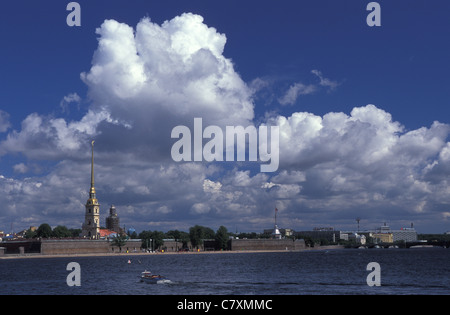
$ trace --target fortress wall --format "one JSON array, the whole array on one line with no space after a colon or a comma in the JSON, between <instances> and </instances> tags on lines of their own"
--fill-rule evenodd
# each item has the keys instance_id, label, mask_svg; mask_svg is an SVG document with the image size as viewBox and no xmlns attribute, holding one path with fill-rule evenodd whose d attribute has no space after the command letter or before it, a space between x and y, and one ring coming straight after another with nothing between
<instances>
[{"instance_id":1,"label":"fortress wall","mask_svg":"<svg viewBox=\"0 0 450 315\"><path fill-rule=\"evenodd\" d=\"M42 240L41 247L41 254L46 255L70 254L87 253L105 253L112 252L111 246L108 244L110 243L103 240Z\"/></svg>"},{"instance_id":2,"label":"fortress wall","mask_svg":"<svg viewBox=\"0 0 450 315\"><path fill-rule=\"evenodd\" d=\"M120 253L119 248L115 246L111 246L111 242L104 240L65 239L44 239L33 243L40 243L40 253L43 255L62 255L91 254L97 254ZM303 239L294 240L288 239L233 239L231 242L231 250L236 251L286 251L284 250L295 251L306 249L305 243ZM128 240L121 250L122 254L128 251L130 253L141 251L141 240ZM175 248L181 248L181 244L173 244L168 241L166 251L175 251ZM28 247L24 247L24 252L29 254ZM5 248L2 254L7 254L9 249ZM18 249L15 250L19 253Z\"/></svg>"},{"instance_id":3,"label":"fortress wall","mask_svg":"<svg viewBox=\"0 0 450 315\"><path fill-rule=\"evenodd\" d=\"M303 239L292 240L290 239L232 239L231 242L231 250L237 251L254 250L301 250L306 249L305 243Z\"/></svg>"},{"instance_id":4,"label":"fortress wall","mask_svg":"<svg viewBox=\"0 0 450 315\"><path fill-rule=\"evenodd\" d=\"M119 248L115 246L111 246L111 242L103 240L41 240L41 254L46 255L73 254L99 254L119 252ZM130 252L139 252L140 250L141 242L131 241L127 241L125 245L121 247L122 252L126 252L128 250Z\"/></svg>"}]
</instances>

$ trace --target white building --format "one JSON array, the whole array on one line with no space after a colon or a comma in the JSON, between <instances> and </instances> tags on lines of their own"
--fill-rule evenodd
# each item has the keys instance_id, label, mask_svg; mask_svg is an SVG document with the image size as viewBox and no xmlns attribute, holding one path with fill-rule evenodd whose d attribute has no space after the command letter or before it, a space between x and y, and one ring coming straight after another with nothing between
<instances>
[{"instance_id":1,"label":"white building","mask_svg":"<svg viewBox=\"0 0 450 315\"><path fill-rule=\"evenodd\" d=\"M410 242L417 241L417 233L415 229L414 228L412 222L410 228L402 228L399 230L391 230L389 226L386 225L386 222L384 225L380 227L378 232L381 233L392 233L393 238L393 242L401 241Z\"/></svg>"},{"instance_id":2,"label":"white building","mask_svg":"<svg viewBox=\"0 0 450 315\"><path fill-rule=\"evenodd\" d=\"M415 229L413 228L403 228L400 230L392 230L393 237L393 241L395 242L397 241L401 241L410 242L417 241L417 233Z\"/></svg>"}]
</instances>

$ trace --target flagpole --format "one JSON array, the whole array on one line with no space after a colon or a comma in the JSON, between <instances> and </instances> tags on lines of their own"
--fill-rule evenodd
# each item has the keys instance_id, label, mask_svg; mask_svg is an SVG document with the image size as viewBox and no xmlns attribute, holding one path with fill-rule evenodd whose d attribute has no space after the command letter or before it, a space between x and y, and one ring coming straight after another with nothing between
<instances>
[{"instance_id":1,"label":"flagpole","mask_svg":"<svg viewBox=\"0 0 450 315\"><path fill-rule=\"evenodd\" d=\"M276 207L275 210L275 227L277 223L277 211L278 211Z\"/></svg>"}]
</instances>

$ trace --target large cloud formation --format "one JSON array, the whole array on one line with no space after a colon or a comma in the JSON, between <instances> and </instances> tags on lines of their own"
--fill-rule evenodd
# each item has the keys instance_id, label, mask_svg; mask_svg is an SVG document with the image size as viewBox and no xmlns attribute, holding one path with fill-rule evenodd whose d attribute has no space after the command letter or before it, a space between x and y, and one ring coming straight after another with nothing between
<instances>
[{"instance_id":1,"label":"large cloud formation","mask_svg":"<svg viewBox=\"0 0 450 315\"><path fill-rule=\"evenodd\" d=\"M48 221L51 225L64 224L70 227L81 227L89 182L89 140L96 138L96 183L98 195L102 203L102 223L109 204L115 203L123 224L141 229L185 229L197 223L215 228L223 224L232 230L259 231L272 226L273 208L278 207L280 225L287 228L306 229L322 224L348 228L357 215L377 223L387 219L409 225L410 220L427 227L449 217L449 203L450 145L447 141L450 126L439 122L416 130L407 130L387 112L373 105L356 107L350 113L334 112L321 116L305 112L296 112L288 116L268 114L262 123L280 126L280 167L278 173L257 173L252 165L233 163L174 163L170 155L172 128L178 125L192 126L194 117L201 117L205 125L254 125L255 90L245 83L234 69L232 61L223 55L227 36L204 24L202 16L185 13L159 25L144 17L135 27L107 19L97 30L98 44L89 70L80 75L89 89L90 110L78 122L32 113L22 122L21 130L9 130L8 113L0 112L0 132L5 133L0 145L0 156L14 155L26 157L24 161L13 166L18 178L0 177L0 201L4 206L0 219L26 227ZM290 94L280 95L280 104L291 104L301 93L309 93L314 90L298 83L292 85ZM323 77L320 71L312 70L325 88L336 89L339 84ZM55 164L46 172L37 172L40 161L50 161Z\"/></svg>"},{"instance_id":2,"label":"large cloud formation","mask_svg":"<svg viewBox=\"0 0 450 315\"><path fill-rule=\"evenodd\" d=\"M137 114L145 114L145 119L152 119L154 115L166 115L174 121L179 120L184 121L183 116L200 116L217 125L226 124L247 123L253 119L253 106L249 89L234 70L233 63L222 55L226 41L225 35L218 33L215 29L204 24L202 16L186 13L164 23L160 26L151 22L148 18L141 20L134 31L130 26L113 20L106 20L96 33L100 35L99 46L93 58L93 65L89 73L83 73L82 78L90 88L91 96L97 105L105 107L122 119L136 121ZM158 123L157 118L151 122Z\"/></svg>"}]
</instances>

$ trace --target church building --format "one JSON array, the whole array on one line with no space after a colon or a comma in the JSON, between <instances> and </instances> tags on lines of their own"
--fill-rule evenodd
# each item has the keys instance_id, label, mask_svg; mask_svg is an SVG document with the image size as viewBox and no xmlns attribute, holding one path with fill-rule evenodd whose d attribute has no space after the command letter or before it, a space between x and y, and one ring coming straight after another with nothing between
<instances>
[{"instance_id":1,"label":"church building","mask_svg":"<svg viewBox=\"0 0 450 315\"><path fill-rule=\"evenodd\" d=\"M113 204L110 209L110 215L106 219L106 229L100 227L100 205L96 196L96 191L94 185L94 141L92 141L91 174L91 185L89 193L89 197L86 203L85 208L85 219L82 225L82 231L81 236L85 238L94 239L98 239L108 237L115 236L119 234L123 234L123 229L120 228L120 223L115 206Z\"/></svg>"},{"instance_id":2,"label":"church building","mask_svg":"<svg viewBox=\"0 0 450 315\"><path fill-rule=\"evenodd\" d=\"M120 227L120 222L116 209L114 205L111 205L110 210L110 214L106 219L106 229L119 233L121 233L123 232L121 228Z\"/></svg>"},{"instance_id":3,"label":"church building","mask_svg":"<svg viewBox=\"0 0 450 315\"><path fill-rule=\"evenodd\" d=\"M82 232L81 236L92 239L98 239L100 236L100 205L96 196L96 193L94 185L94 140L91 144L92 146L91 171L91 185L89 193L89 198L86 203L85 208L85 220L82 226Z\"/></svg>"}]
</instances>

